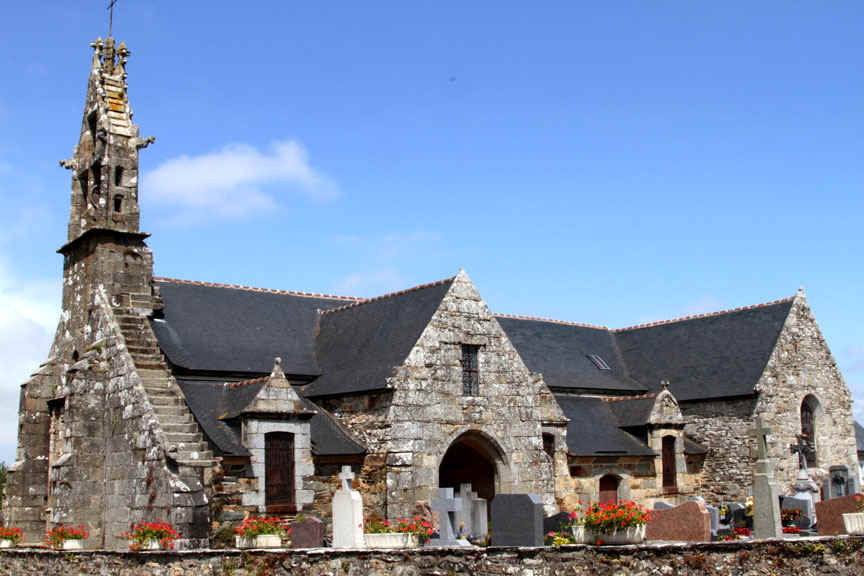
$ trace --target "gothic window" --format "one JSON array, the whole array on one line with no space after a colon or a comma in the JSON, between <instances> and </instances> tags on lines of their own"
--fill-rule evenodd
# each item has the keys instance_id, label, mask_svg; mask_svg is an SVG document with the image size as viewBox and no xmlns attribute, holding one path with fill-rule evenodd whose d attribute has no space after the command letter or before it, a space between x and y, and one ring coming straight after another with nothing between
<instances>
[{"instance_id":1,"label":"gothic window","mask_svg":"<svg viewBox=\"0 0 864 576\"><path fill-rule=\"evenodd\" d=\"M800 412L801 426L801 430L800 437L808 467L817 466L816 434L817 414L819 407L819 402L814 396L808 395L802 403Z\"/></svg>"},{"instance_id":2,"label":"gothic window","mask_svg":"<svg viewBox=\"0 0 864 576\"><path fill-rule=\"evenodd\" d=\"M462 371L463 395L468 396L479 396L479 346L473 345L462 345Z\"/></svg>"}]
</instances>

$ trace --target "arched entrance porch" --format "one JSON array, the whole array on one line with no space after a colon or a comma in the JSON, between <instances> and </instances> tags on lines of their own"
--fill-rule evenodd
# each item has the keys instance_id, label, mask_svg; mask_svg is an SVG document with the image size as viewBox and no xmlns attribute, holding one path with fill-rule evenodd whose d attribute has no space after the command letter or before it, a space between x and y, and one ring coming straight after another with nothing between
<instances>
[{"instance_id":1,"label":"arched entrance porch","mask_svg":"<svg viewBox=\"0 0 864 576\"><path fill-rule=\"evenodd\" d=\"M505 456L495 441L479 431L468 431L459 436L450 444L439 465L439 487L444 488L450 487L457 490L462 483L470 483L474 492L491 503L497 489L502 485L501 475L506 468Z\"/></svg>"}]
</instances>

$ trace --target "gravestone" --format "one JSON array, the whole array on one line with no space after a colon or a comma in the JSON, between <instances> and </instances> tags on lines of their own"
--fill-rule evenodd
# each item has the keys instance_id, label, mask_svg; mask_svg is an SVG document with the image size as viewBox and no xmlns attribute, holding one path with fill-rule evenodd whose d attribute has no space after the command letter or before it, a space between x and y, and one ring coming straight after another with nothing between
<instances>
[{"instance_id":1,"label":"gravestone","mask_svg":"<svg viewBox=\"0 0 864 576\"><path fill-rule=\"evenodd\" d=\"M362 499L359 493L351 488L349 482L355 477L350 466L343 466L339 475L341 486L334 496L332 503L333 535L333 548L365 548L365 543L363 533L363 510Z\"/></svg>"},{"instance_id":2,"label":"gravestone","mask_svg":"<svg viewBox=\"0 0 864 576\"><path fill-rule=\"evenodd\" d=\"M667 510L675 508L675 505L664 501L655 501L653 508L655 511L660 510Z\"/></svg>"},{"instance_id":3,"label":"gravestone","mask_svg":"<svg viewBox=\"0 0 864 576\"><path fill-rule=\"evenodd\" d=\"M318 548L323 546L324 534L324 524L320 519L312 517L308 517L300 521L291 522L291 548Z\"/></svg>"},{"instance_id":4,"label":"gravestone","mask_svg":"<svg viewBox=\"0 0 864 576\"><path fill-rule=\"evenodd\" d=\"M729 504L728 509L729 521L732 528L743 527L746 523L746 506L736 502Z\"/></svg>"},{"instance_id":5,"label":"gravestone","mask_svg":"<svg viewBox=\"0 0 864 576\"><path fill-rule=\"evenodd\" d=\"M454 530L457 537L462 538L474 537L473 524L473 498L472 487L470 483L464 483L460 485L456 498L461 502L461 508L454 513Z\"/></svg>"},{"instance_id":6,"label":"gravestone","mask_svg":"<svg viewBox=\"0 0 864 576\"><path fill-rule=\"evenodd\" d=\"M770 429L762 425L761 420L758 416L752 433L756 439L758 450L758 458L753 470L753 536L760 539L779 537L782 533L779 499L779 488L774 478L774 472L775 464L774 460L768 457L768 449L767 438L772 433Z\"/></svg>"},{"instance_id":7,"label":"gravestone","mask_svg":"<svg viewBox=\"0 0 864 576\"><path fill-rule=\"evenodd\" d=\"M544 534L551 532L560 532L569 531L569 527L571 522L568 512L561 512L543 519L543 530Z\"/></svg>"},{"instance_id":8,"label":"gravestone","mask_svg":"<svg viewBox=\"0 0 864 576\"><path fill-rule=\"evenodd\" d=\"M653 519L646 527L646 540L685 541L711 541L710 516L703 502L690 500L672 509L656 511L652 514Z\"/></svg>"},{"instance_id":9,"label":"gravestone","mask_svg":"<svg viewBox=\"0 0 864 576\"><path fill-rule=\"evenodd\" d=\"M844 524L842 518L842 514L856 512L857 506L855 499L855 494L823 501L815 503L816 513L818 517L817 528L820 536L842 534L846 533Z\"/></svg>"},{"instance_id":10,"label":"gravestone","mask_svg":"<svg viewBox=\"0 0 864 576\"><path fill-rule=\"evenodd\" d=\"M454 528L455 520L455 513L461 510L462 501L455 498L453 488L439 488L439 499L434 499L431 503L431 508L433 512L437 512L439 517L439 536L430 540L429 546L463 546L468 544L468 541L457 539Z\"/></svg>"},{"instance_id":11,"label":"gravestone","mask_svg":"<svg viewBox=\"0 0 864 576\"><path fill-rule=\"evenodd\" d=\"M476 493L472 493L472 525L474 533L473 536L477 541L484 541L488 535L488 515L487 502L484 498L479 498Z\"/></svg>"},{"instance_id":12,"label":"gravestone","mask_svg":"<svg viewBox=\"0 0 864 576\"><path fill-rule=\"evenodd\" d=\"M713 506L709 505L705 505L705 508L709 515L710 525L710 535L712 540L715 540L717 538L720 527L720 522L719 509Z\"/></svg>"},{"instance_id":13,"label":"gravestone","mask_svg":"<svg viewBox=\"0 0 864 576\"><path fill-rule=\"evenodd\" d=\"M492 501L492 546L543 546L543 504L535 494L497 494Z\"/></svg>"}]
</instances>

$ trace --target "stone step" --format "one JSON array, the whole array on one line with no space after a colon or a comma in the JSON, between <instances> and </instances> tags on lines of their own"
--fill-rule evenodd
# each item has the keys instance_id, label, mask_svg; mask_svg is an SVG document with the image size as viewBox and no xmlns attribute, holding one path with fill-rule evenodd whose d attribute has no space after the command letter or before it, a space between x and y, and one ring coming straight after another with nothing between
<instances>
[{"instance_id":1,"label":"stone step","mask_svg":"<svg viewBox=\"0 0 864 576\"><path fill-rule=\"evenodd\" d=\"M196 426L195 431L197 431L197 424L191 414L183 415L185 416L171 415L166 415L159 416L160 425L165 426L188 426L192 425Z\"/></svg>"},{"instance_id":2,"label":"stone step","mask_svg":"<svg viewBox=\"0 0 864 576\"><path fill-rule=\"evenodd\" d=\"M140 366L141 364L154 363L161 363L163 358L161 353L158 352L156 353L147 354L143 353L133 353L133 358L135 361L136 366Z\"/></svg>"},{"instance_id":3,"label":"stone step","mask_svg":"<svg viewBox=\"0 0 864 576\"><path fill-rule=\"evenodd\" d=\"M181 416L189 414L188 409L185 405L168 405L156 404L153 405L154 411L161 422L163 416Z\"/></svg>"},{"instance_id":4,"label":"stone step","mask_svg":"<svg viewBox=\"0 0 864 576\"><path fill-rule=\"evenodd\" d=\"M185 404L182 399L179 398L175 395L152 395L148 389L148 395L153 406L181 406Z\"/></svg>"},{"instance_id":5,"label":"stone step","mask_svg":"<svg viewBox=\"0 0 864 576\"><path fill-rule=\"evenodd\" d=\"M152 360L146 360L139 363L136 360L136 368L146 370L155 370L163 367L163 363Z\"/></svg>"},{"instance_id":6,"label":"stone step","mask_svg":"<svg viewBox=\"0 0 864 576\"><path fill-rule=\"evenodd\" d=\"M172 421L167 421L161 424L162 430L168 435L176 433L196 433L198 429L196 422L180 423Z\"/></svg>"},{"instance_id":7,"label":"stone step","mask_svg":"<svg viewBox=\"0 0 864 576\"><path fill-rule=\"evenodd\" d=\"M213 458L213 454L209 449L205 450L184 450L180 449L173 452L168 452L169 456L176 461L181 462L194 462L203 460L212 462Z\"/></svg>"},{"instance_id":8,"label":"stone step","mask_svg":"<svg viewBox=\"0 0 864 576\"><path fill-rule=\"evenodd\" d=\"M189 432L175 432L167 433L166 431L166 437L171 444L185 445L190 448L203 449L207 447L201 446L190 446L193 444L198 444L202 443L203 438L201 434L197 432L187 433Z\"/></svg>"}]
</instances>

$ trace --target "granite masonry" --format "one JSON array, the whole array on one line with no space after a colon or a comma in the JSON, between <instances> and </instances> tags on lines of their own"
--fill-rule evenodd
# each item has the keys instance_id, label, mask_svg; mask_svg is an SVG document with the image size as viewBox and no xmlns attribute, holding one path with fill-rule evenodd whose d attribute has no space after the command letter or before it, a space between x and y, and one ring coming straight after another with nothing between
<instances>
[{"instance_id":1,"label":"granite masonry","mask_svg":"<svg viewBox=\"0 0 864 576\"><path fill-rule=\"evenodd\" d=\"M324 295L153 277L153 257L139 228L138 153L154 140L140 137L128 99L127 48L110 38L95 42L78 145L63 166L72 172L68 242L58 250L63 257L63 309L49 357L21 387L18 444L3 503L6 522L23 528L27 543L41 542L47 529L62 524L84 524L90 532L87 548L125 549L124 534L133 522L166 520L180 532L179 549L229 544L234 526L249 515L317 515L331 535L331 502L340 484L339 471L350 466L367 517L397 518L424 514L440 490L466 486L491 508L496 494L535 494L548 515L590 501L631 498L648 507L659 500L679 504L696 495L715 505L751 496L755 450L750 432L757 417L773 431L768 456L777 462L776 481L789 494L799 466L790 444L803 445L811 477L821 487L830 473L856 473L857 457L850 394L801 290L791 298L733 310L619 329L493 313L465 271L446 279L375 298ZM39 564L41 555L19 557ZM303 555L289 561L312 562Z\"/></svg>"}]
</instances>

